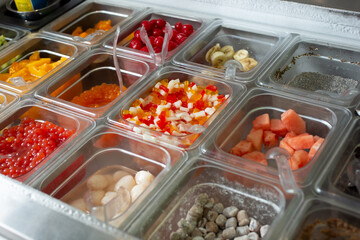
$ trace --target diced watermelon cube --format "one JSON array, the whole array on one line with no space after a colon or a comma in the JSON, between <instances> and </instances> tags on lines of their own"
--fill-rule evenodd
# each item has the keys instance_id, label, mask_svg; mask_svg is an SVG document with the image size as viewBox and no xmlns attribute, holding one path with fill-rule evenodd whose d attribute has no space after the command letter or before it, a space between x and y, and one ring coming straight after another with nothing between
<instances>
[{"instance_id":1,"label":"diced watermelon cube","mask_svg":"<svg viewBox=\"0 0 360 240\"><path fill-rule=\"evenodd\" d=\"M279 141L278 136L274 133L270 131L264 131L264 141L263 139L265 147L268 148L273 147L278 145Z\"/></svg>"},{"instance_id":2,"label":"diced watermelon cube","mask_svg":"<svg viewBox=\"0 0 360 240\"><path fill-rule=\"evenodd\" d=\"M246 159L254 161L260 163L264 165L267 165L267 160L266 162L265 154L261 152L257 151L254 151L243 155L242 157Z\"/></svg>"},{"instance_id":3,"label":"diced watermelon cube","mask_svg":"<svg viewBox=\"0 0 360 240\"><path fill-rule=\"evenodd\" d=\"M255 129L257 130L252 130L247 136L247 141L251 142L253 145L255 150L260 151L262 147L263 141L263 129Z\"/></svg>"},{"instance_id":4,"label":"diced watermelon cube","mask_svg":"<svg viewBox=\"0 0 360 240\"><path fill-rule=\"evenodd\" d=\"M279 136L284 137L287 133L288 132L285 125L283 123L280 119L271 119L270 124L270 129L271 131Z\"/></svg>"},{"instance_id":5,"label":"diced watermelon cube","mask_svg":"<svg viewBox=\"0 0 360 240\"><path fill-rule=\"evenodd\" d=\"M255 118L252 123L253 124L253 128L256 129L270 130L270 119L269 114L265 113Z\"/></svg>"},{"instance_id":6,"label":"diced watermelon cube","mask_svg":"<svg viewBox=\"0 0 360 240\"><path fill-rule=\"evenodd\" d=\"M292 147L290 147L285 139L282 139L280 142L279 147L284 149L288 151L290 155L293 155L295 151Z\"/></svg>"},{"instance_id":7,"label":"diced watermelon cube","mask_svg":"<svg viewBox=\"0 0 360 240\"><path fill-rule=\"evenodd\" d=\"M253 151L253 147L252 143L248 141L242 140L231 149L230 153L234 154L235 155L240 156Z\"/></svg>"},{"instance_id":8,"label":"diced watermelon cube","mask_svg":"<svg viewBox=\"0 0 360 240\"><path fill-rule=\"evenodd\" d=\"M292 147L293 149L297 150L310 149L314 143L314 139L312 135L308 135L304 134L302 135L296 136L288 139L287 141L288 145Z\"/></svg>"},{"instance_id":9,"label":"diced watermelon cube","mask_svg":"<svg viewBox=\"0 0 360 240\"><path fill-rule=\"evenodd\" d=\"M291 162L292 171L300 168L304 166L308 163L308 153L306 151L302 150L297 150L292 156L290 160Z\"/></svg>"},{"instance_id":10,"label":"diced watermelon cube","mask_svg":"<svg viewBox=\"0 0 360 240\"><path fill-rule=\"evenodd\" d=\"M309 154L309 161L313 158L319 148L323 142L324 140L323 138L319 137L317 141L314 143L310 149Z\"/></svg>"},{"instance_id":11,"label":"diced watermelon cube","mask_svg":"<svg viewBox=\"0 0 360 240\"><path fill-rule=\"evenodd\" d=\"M306 130L306 124L305 122L294 110L290 109L282 114L281 115L281 120L287 129L288 131L292 131L298 134L304 133Z\"/></svg>"}]
</instances>

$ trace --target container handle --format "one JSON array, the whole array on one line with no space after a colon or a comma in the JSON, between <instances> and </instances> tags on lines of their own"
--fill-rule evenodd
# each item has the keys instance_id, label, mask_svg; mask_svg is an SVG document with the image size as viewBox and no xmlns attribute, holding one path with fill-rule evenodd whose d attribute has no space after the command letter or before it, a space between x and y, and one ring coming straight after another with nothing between
<instances>
[{"instance_id":1,"label":"container handle","mask_svg":"<svg viewBox=\"0 0 360 240\"><path fill-rule=\"evenodd\" d=\"M114 64L116 71L117 76L118 78L120 90L120 95L123 91L123 81L120 68L119 65L116 52L117 47L117 43L119 35L121 30L119 24L116 29L115 35L113 43L113 58Z\"/></svg>"},{"instance_id":2,"label":"container handle","mask_svg":"<svg viewBox=\"0 0 360 240\"><path fill-rule=\"evenodd\" d=\"M236 70L239 69L240 71L243 70L243 66L242 65L239 61L233 60L228 60L224 65L225 69L226 67L225 75L225 79L229 81L234 81L235 79L236 74Z\"/></svg>"},{"instance_id":3,"label":"container handle","mask_svg":"<svg viewBox=\"0 0 360 240\"><path fill-rule=\"evenodd\" d=\"M1 93L0 94L1 99L2 97L2 101L0 103L0 108L2 108L6 106L7 104L7 99L5 95Z\"/></svg>"},{"instance_id":4,"label":"container handle","mask_svg":"<svg viewBox=\"0 0 360 240\"><path fill-rule=\"evenodd\" d=\"M153 48L150 42L147 32L144 27L143 25L140 29L140 37L141 39L145 44L148 50L150 55L154 62L154 64L158 66L159 64L157 62L155 53Z\"/></svg>"},{"instance_id":5,"label":"container handle","mask_svg":"<svg viewBox=\"0 0 360 240\"><path fill-rule=\"evenodd\" d=\"M173 35L173 31L171 25L167 22L166 21L165 29L164 40L161 53L161 65L163 65L165 61L168 51L169 42Z\"/></svg>"},{"instance_id":6,"label":"container handle","mask_svg":"<svg viewBox=\"0 0 360 240\"><path fill-rule=\"evenodd\" d=\"M295 180L289 163L288 160L290 157L289 153L286 150L279 147L274 147L267 151L267 152L265 156L267 160L273 159L276 161L280 182L286 193L293 194L294 194L299 191L300 191L297 185Z\"/></svg>"}]
</instances>

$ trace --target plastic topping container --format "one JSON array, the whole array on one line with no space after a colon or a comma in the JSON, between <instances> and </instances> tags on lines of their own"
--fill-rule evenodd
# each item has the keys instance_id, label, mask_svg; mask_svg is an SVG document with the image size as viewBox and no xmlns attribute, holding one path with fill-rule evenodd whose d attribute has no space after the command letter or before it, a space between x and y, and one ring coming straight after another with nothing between
<instances>
[{"instance_id":1,"label":"plastic topping container","mask_svg":"<svg viewBox=\"0 0 360 240\"><path fill-rule=\"evenodd\" d=\"M2 139L1 158L2 163L8 166L2 166L2 173L9 176L16 175L15 179L19 181L27 183L38 176L43 171L53 163L53 157L61 154L71 146L70 142L78 136L81 136L84 131L92 125L91 121L87 119L78 117L70 113L63 112L55 107L49 108L38 102L29 100L23 100L23 101L7 111L2 113L1 122ZM5 135L7 136L4 140Z\"/></svg>"},{"instance_id":2,"label":"plastic topping container","mask_svg":"<svg viewBox=\"0 0 360 240\"><path fill-rule=\"evenodd\" d=\"M4 36L6 43L4 43L0 46L0 50L2 50L4 49L13 43L17 41L27 34L26 33L26 32L22 30L14 28L10 28L10 27L4 25L0 25L0 36Z\"/></svg>"},{"instance_id":3,"label":"plastic topping container","mask_svg":"<svg viewBox=\"0 0 360 240\"><path fill-rule=\"evenodd\" d=\"M128 20L132 18L134 14L140 14L137 10L131 8L99 3L92 1L87 1L65 14L42 29L43 32L69 40L92 46L99 44L103 39L114 31L117 25L123 26ZM81 27L84 32L90 28L95 28L95 25L101 21L107 21L111 21L110 29L106 30L100 27L96 32L90 34L85 37L75 36L72 34L77 27Z\"/></svg>"},{"instance_id":4,"label":"plastic topping container","mask_svg":"<svg viewBox=\"0 0 360 240\"><path fill-rule=\"evenodd\" d=\"M98 117L122 98L123 94L118 95L120 90L119 83L114 65L112 52L98 49L87 53L80 59L73 62L71 69L57 77L58 81L52 82L38 91L36 95L43 100L87 115L93 117ZM154 70L155 65L131 58L125 56L119 55L118 60L120 66L124 88L124 94L132 90L132 85L136 86L137 83Z\"/></svg>"},{"instance_id":5,"label":"plastic topping container","mask_svg":"<svg viewBox=\"0 0 360 240\"><path fill-rule=\"evenodd\" d=\"M226 68L225 63L232 60L243 66L234 65L234 70L237 70L234 79L244 82L248 82L256 76L267 66L272 62L272 58L277 52L276 50L280 48L289 37L289 35L285 33L268 32L257 29L250 29L245 26L241 26L230 21L216 20L209 25L203 33L190 43L191 47L184 49L174 57L173 62L178 65L196 70L206 74L222 77L226 76Z\"/></svg>"},{"instance_id":6,"label":"plastic topping container","mask_svg":"<svg viewBox=\"0 0 360 240\"><path fill-rule=\"evenodd\" d=\"M279 89L283 91L290 92L317 100L334 103L346 106L354 106L359 102L360 88L358 73L360 68L359 64L360 60L360 52L358 48L347 46L343 43L327 42L300 36L295 36L290 45L285 49L281 53L275 61L275 64L266 72L265 77L259 79L258 84Z\"/></svg>"},{"instance_id":7,"label":"plastic topping container","mask_svg":"<svg viewBox=\"0 0 360 240\"><path fill-rule=\"evenodd\" d=\"M234 238L227 234L233 234L235 230L237 236L247 235L249 229L260 234L260 226L270 225L268 229L270 232L273 223L276 227L276 217L282 214L286 206L285 197L282 191L273 184L267 183L256 177L234 169L225 164L220 165L206 158L194 158L189 160L187 165L183 167L183 172L173 179L162 189L163 195L159 196L155 199L145 208L144 213L148 218L135 221L128 225L128 231L143 239L173 239L174 232L179 232L180 227L185 231L184 220L190 222L193 215L199 221L197 227L201 230L206 228L208 233L215 229L215 234L221 234L225 238ZM253 228L253 222L248 229L248 222L243 218L244 211L248 218L253 218L257 220L257 227ZM199 197L204 197L209 200L200 205ZM217 227L211 226L212 224L205 225L211 221L218 223ZM231 227L232 223L236 217L240 223L236 222L236 226ZM226 229L234 228L225 234L225 221L227 218ZM195 234L190 228L188 235ZM302 197L297 196L295 201L297 201ZM236 229L241 226L243 229Z\"/></svg>"},{"instance_id":8,"label":"plastic topping container","mask_svg":"<svg viewBox=\"0 0 360 240\"><path fill-rule=\"evenodd\" d=\"M161 183L162 179L183 155L180 151L170 149L166 149L143 141L134 139L119 132L113 128L101 126L76 149L49 171L44 178L35 180L32 185L44 192L111 225L119 227L123 221L127 219L129 215L137 209L143 200L152 192L156 191L157 185ZM178 165L182 163L180 160Z\"/></svg>"},{"instance_id":9,"label":"plastic topping container","mask_svg":"<svg viewBox=\"0 0 360 240\"><path fill-rule=\"evenodd\" d=\"M329 239L358 239L360 235L358 212L355 206L345 205L337 201L329 201L328 199L320 198L314 198L314 197L306 200L299 209L297 209L298 214L294 215L288 225L283 228L283 235L276 237L290 239Z\"/></svg>"},{"instance_id":10,"label":"plastic topping container","mask_svg":"<svg viewBox=\"0 0 360 240\"><path fill-rule=\"evenodd\" d=\"M243 155L247 153L236 153L234 147L242 140L252 141L249 137L256 117L267 113L271 119L281 119L281 115L289 109L293 110L305 121L307 134L324 138L324 140L311 159L304 165L293 171L296 181L300 182L309 181L316 176L307 176L310 170L316 161L327 161L321 157L322 152L326 153L330 149L332 148L337 140L336 136L342 132L344 126L346 126L350 120L351 114L347 109L329 105L314 104L303 99L298 99L290 95L285 95L279 92L271 92L258 89L252 89L244 99L234 107L227 120L222 122L222 128L208 139L212 139L206 142L202 148L204 153L214 156L222 162L225 161L238 167L266 175L278 175L272 164L263 159L258 160L258 158L250 156L248 158ZM266 147L265 142L253 151L265 153L271 147ZM283 137L279 137L275 146L279 146ZM300 151L310 151L304 148Z\"/></svg>"},{"instance_id":11,"label":"plastic topping container","mask_svg":"<svg viewBox=\"0 0 360 240\"><path fill-rule=\"evenodd\" d=\"M4 90L0 90L0 113L9 107L13 104L19 101L19 98L15 95L10 92Z\"/></svg>"},{"instance_id":12,"label":"plastic topping container","mask_svg":"<svg viewBox=\"0 0 360 240\"><path fill-rule=\"evenodd\" d=\"M134 134L140 136L149 141L172 145L183 148L187 148L191 145L199 138L198 142L207 135L207 129L211 127L211 123L223 115L219 113L225 112L225 108L232 100L236 96L241 96L245 88L241 84L228 83L228 84L204 75L192 73L182 69L171 67L166 67L151 74L144 82L137 93L127 94L126 98L109 114L109 121L114 125L134 131ZM160 82L166 78L170 84L171 80L179 81L174 89L186 89L188 93L183 97L188 100L178 100L181 98L170 96L172 92L162 87L169 93L161 92L161 87L158 89ZM135 111L134 107L138 101L142 101L141 105L145 112L153 111L152 116L149 117L150 122L139 122L134 115L142 110ZM157 102L149 108L149 103L153 103L150 96L152 91L159 91L167 98L161 102ZM158 121L162 111L168 111L165 125L172 129L166 131L166 126L161 129ZM220 96L218 97L207 89L209 85L214 87ZM172 131L175 123L171 123L172 127L169 126L170 121L175 121L177 126L176 131ZM197 101L202 101L202 105L199 110L197 106ZM128 118L128 112L133 113L133 118ZM204 95L201 95L200 87L204 88L202 89ZM177 121L184 116L184 121ZM211 106L206 107L207 101ZM189 102L183 105L181 101L185 102ZM193 120L199 120L195 123ZM191 87L192 84L197 86Z\"/></svg>"},{"instance_id":13,"label":"plastic topping container","mask_svg":"<svg viewBox=\"0 0 360 240\"><path fill-rule=\"evenodd\" d=\"M47 36L38 34L32 34L3 51L3 54L0 63L4 68L1 71L2 74L11 73L8 79L5 74L2 81L0 81L0 87L10 90L19 94L24 94L28 92L40 83L57 71L68 64L84 50L82 47L69 43L57 40ZM12 65L14 61L18 62L23 61L23 63L31 59L31 56L35 55L39 53L40 61L32 62L28 65L24 66L20 64L15 67ZM9 69L13 67L15 72ZM30 79L24 77L30 75ZM29 71L24 73L23 73L25 69Z\"/></svg>"},{"instance_id":14,"label":"plastic topping container","mask_svg":"<svg viewBox=\"0 0 360 240\"><path fill-rule=\"evenodd\" d=\"M149 53L141 50L135 49L129 47L130 43L134 38L134 34L136 30L140 30L141 25L142 21L149 21L158 19L162 19L170 24L173 30L175 30L175 24L179 22L183 25L188 24L193 26L193 32L186 39L181 42L177 42L177 44L175 48L169 51L165 57L165 61L169 58L192 38L200 32L204 24L203 20L191 17L181 16L175 14L167 13L163 13L153 12L152 10L148 10L141 15L141 17L135 19L125 27L122 29L118 39L118 45L117 50L121 51L127 54L131 54L139 56L154 61ZM113 44L113 36L108 38L104 44L105 48L112 48ZM160 53L155 54L156 58L160 58ZM177 35L173 34L174 38Z\"/></svg>"}]
</instances>

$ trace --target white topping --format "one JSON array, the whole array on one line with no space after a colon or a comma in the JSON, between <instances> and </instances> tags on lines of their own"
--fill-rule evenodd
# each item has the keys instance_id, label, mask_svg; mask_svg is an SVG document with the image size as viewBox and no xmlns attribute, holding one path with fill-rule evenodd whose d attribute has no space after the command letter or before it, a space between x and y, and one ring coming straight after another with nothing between
<instances>
[{"instance_id":1,"label":"white topping","mask_svg":"<svg viewBox=\"0 0 360 240\"><path fill-rule=\"evenodd\" d=\"M160 87L161 83L159 82L155 84L157 85L153 86L157 89Z\"/></svg>"},{"instance_id":2,"label":"white topping","mask_svg":"<svg viewBox=\"0 0 360 240\"><path fill-rule=\"evenodd\" d=\"M186 123L181 122L178 126L179 127L179 131L181 132L188 131L191 127L192 125L188 123L184 124Z\"/></svg>"},{"instance_id":3,"label":"white topping","mask_svg":"<svg viewBox=\"0 0 360 240\"><path fill-rule=\"evenodd\" d=\"M174 117L175 115L174 111L173 110L169 110L169 115L170 117Z\"/></svg>"},{"instance_id":4,"label":"white topping","mask_svg":"<svg viewBox=\"0 0 360 240\"><path fill-rule=\"evenodd\" d=\"M202 100L205 101L208 99L208 95L206 94L204 94Z\"/></svg>"},{"instance_id":5,"label":"white topping","mask_svg":"<svg viewBox=\"0 0 360 240\"><path fill-rule=\"evenodd\" d=\"M165 91L161 89L159 92L163 97L164 95L165 97L166 93Z\"/></svg>"},{"instance_id":6,"label":"white topping","mask_svg":"<svg viewBox=\"0 0 360 240\"><path fill-rule=\"evenodd\" d=\"M166 105L158 105L158 106L156 110L156 114L158 115L162 114L160 113L166 109L169 109L171 107L171 103L167 103Z\"/></svg>"},{"instance_id":7,"label":"white topping","mask_svg":"<svg viewBox=\"0 0 360 240\"><path fill-rule=\"evenodd\" d=\"M173 104L176 108L180 108L182 103L181 100L179 100L173 103Z\"/></svg>"},{"instance_id":8,"label":"white topping","mask_svg":"<svg viewBox=\"0 0 360 240\"><path fill-rule=\"evenodd\" d=\"M139 121L138 116L135 116L134 119L135 121Z\"/></svg>"},{"instance_id":9,"label":"white topping","mask_svg":"<svg viewBox=\"0 0 360 240\"><path fill-rule=\"evenodd\" d=\"M189 112L189 109L187 108L185 108L181 106L180 109L180 111L187 112Z\"/></svg>"},{"instance_id":10,"label":"white topping","mask_svg":"<svg viewBox=\"0 0 360 240\"><path fill-rule=\"evenodd\" d=\"M213 105L216 106L220 103L218 101L214 101Z\"/></svg>"},{"instance_id":11,"label":"white topping","mask_svg":"<svg viewBox=\"0 0 360 240\"><path fill-rule=\"evenodd\" d=\"M165 135L169 135L171 134L167 131L165 131L164 133Z\"/></svg>"},{"instance_id":12,"label":"white topping","mask_svg":"<svg viewBox=\"0 0 360 240\"><path fill-rule=\"evenodd\" d=\"M138 99L142 104L144 101L144 99L140 98Z\"/></svg>"},{"instance_id":13,"label":"white topping","mask_svg":"<svg viewBox=\"0 0 360 240\"><path fill-rule=\"evenodd\" d=\"M179 88L184 88L185 87L183 83L182 82L179 86Z\"/></svg>"},{"instance_id":14,"label":"white topping","mask_svg":"<svg viewBox=\"0 0 360 240\"><path fill-rule=\"evenodd\" d=\"M131 113L132 114L137 114L137 108L133 107L130 107L129 110Z\"/></svg>"},{"instance_id":15,"label":"white topping","mask_svg":"<svg viewBox=\"0 0 360 240\"><path fill-rule=\"evenodd\" d=\"M209 114L207 115L212 115L216 110L214 107L210 108L209 107L205 109L205 113Z\"/></svg>"},{"instance_id":16,"label":"white topping","mask_svg":"<svg viewBox=\"0 0 360 240\"><path fill-rule=\"evenodd\" d=\"M195 84L192 88L192 90L196 91L198 89L196 85Z\"/></svg>"},{"instance_id":17,"label":"white topping","mask_svg":"<svg viewBox=\"0 0 360 240\"><path fill-rule=\"evenodd\" d=\"M156 126L153 124L151 124L147 127L151 128L155 128Z\"/></svg>"},{"instance_id":18,"label":"white topping","mask_svg":"<svg viewBox=\"0 0 360 240\"><path fill-rule=\"evenodd\" d=\"M191 92L187 92L187 96L189 100L191 98L193 94Z\"/></svg>"},{"instance_id":19,"label":"white topping","mask_svg":"<svg viewBox=\"0 0 360 240\"><path fill-rule=\"evenodd\" d=\"M193 107L193 103L188 103L188 106L186 106L190 109L194 108Z\"/></svg>"},{"instance_id":20,"label":"white topping","mask_svg":"<svg viewBox=\"0 0 360 240\"><path fill-rule=\"evenodd\" d=\"M226 94L225 97L225 99L228 99L229 98L229 94Z\"/></svg>"},{"instance_id":21,"label":"white topping","mask_svg":"<svg viewBox=\"0 0 360 240\"><path fill-rule=\"evenodd\" d=\"M216 95L210 95L207 100L210 102L218 101L216 100L218 99L217 96L219 95L214 94Z\"/></svg>"},{"instance_id":22,"label":"white topping","mask_svg":"<svg viewBox=\"0 0 360 240\"><path fill-rule=\"evenodd\" d=\"M203 111L199 111L201 112L193 113L195 118L203 117L206 116L205 112Z\"/></svg>"},{"instance_id":23,"label":"white topping","mask_svg":"<svg viewBox=\"0 0 360 240\"><path fill-rule=\"evenodd\" d=\"M143 123L141 123L140 126L148 128L148 125L147 125Z\"/></svg>"},{"instance_id":24,"label":"white topping","mask_svg":"<svg viewBox=\"0 0 360 240\"><path fill-rule=\"evenodd\" d=\"M180 119L175 116L171 116L173 117L167 117L166 120L169 121L174 121Z\"/></svg>"},{"instance_id":25,"label":"white topping","mask_svg":"<svg viewBox=\"0 0 360 240\"><path fill-rule=\"evenodd\" d=\"M177 86L179 82L180 84L180 80L178 79L174 80L171 80L168 84L168 88L171 92L172 90L172 89L176 87L176 84Z\"/></svg>"}]
</instances>

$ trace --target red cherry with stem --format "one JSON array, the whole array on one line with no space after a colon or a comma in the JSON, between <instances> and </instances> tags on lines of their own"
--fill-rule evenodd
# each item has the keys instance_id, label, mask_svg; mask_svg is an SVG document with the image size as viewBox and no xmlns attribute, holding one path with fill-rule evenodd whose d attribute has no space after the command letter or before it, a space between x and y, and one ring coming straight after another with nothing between
<instances>
[{"instance_id":1,"label":"red cherry with stem","mask_svg":"<svg viewBox=\"0 0 360 240\"><path fill-rule=\"evenodd\" d=\"M182 23L181 22L177 22L175 25L175 30L179 32L183 31L182 30Z\"/></svg>"},{"instance_id":2,"label":"red cherry with stem","mask_svg":"<svg viewBox=\"0 0 360 240\"><path fill-rule=\"evenodd\" d=\"M163 36L163 30L160 28L154 28L152 34L154 37Z\"/></svg>"},{"instance_id":3,"label":"red cherry with stem","mask_svg":"<svg viewBox=\"0 0 360 240\"><path fill-rule=\"evenodd\" d=\"M186 36L190 36L193 32L194 30L192 25L188 24L184 24L182 27L181 32L185 34Z\"/></svg>"},{"instance_id":4,"label":"red cherry with stem","mask_svg":"<svg viewBox=\"0 0 360 240\"><path fill-rule=\"evenodd\" d=\"M157 28L161 28L165 27L166 23L166 21L162 19L156 19L156 26Z\"/></svg>"},{"instance_id":5,"label":"red cherry with stem","mask_svg":"<svg viewBox=\"0 0 360 240\"><path fill-rule=\"evenodd\" d=\"M154 36L150 36L149 39L151 45L154 46L155 42L155 37Z\"/></svg>"},{"instance_id":6,"label":"red cherry with stem","mask_svg":"<svg viewBox=\"0 0 360 240\"><path fill-rule=\"evenodd\" d=\"M183 33L178 33L176 37L176 41L179 45L180 44L184 41L186 40L187 36Z\"/></svg>"},{"instance_id":7,"label":"red cherry with stem","mask_svg":"<svg viewBox=\"0 0 360 240\"><path fill-rule=\"evenodd\" d=\"M148 50L147 46L145 46L141 48L140 51L148 52Z\"/></svg>"},{"instance_id":8,"label":"red cherry with stem","mask_svg":"<svg viewBox=\"0 0 360 240\"><path fill-rule=\"evenodd\" d=\"M151 26L150 22L146 20L145 20L141 22L141 27L144 26L145 30L148 31L152 29Z\"/></svg>"},{"instance_id":9,"label":"red cherry with stem","mask_svg":"<svg viewBox=\"0 0 360 240\"><path fill-rule=\"evenodd\" d=\"M159 36L155 38L154 42L155 46L159 47L161 50L163 45L164 40L165 39L161 36Z\"/></svg>"},{"instance_id":10,"label":"red cherry with stem","mask_svg":"<svg viewBox=\"0 0 360 240\"><path fill-rule=\"evenodd\" d=\"M134 33L134 38L137 39L141 40L140 34L140 30L136 30Z\"/></svg>"},{"instance_id":11,"label":"red cherry with stem","mask_svg":"<svg viewBox=\"0 0 360 240\"><path fill-rule=\"evenodd\" d=\"M173 30L173 34L171 40L176 41L176 37L178 33L178 31L177 30Z\"/></svg>"},{"instance_id":12,"label":"red cherry with stem","mask_svg":"<svg viewBox=\"0 0 360 240\"><path fill-rule=\"evenodd\" d=\"M177 43L171 40L169 43L168 47L168 51L170 51L176 48L178 45Z\"/></svg>"},{"instance_id":13,"label":"red cherry with stem","mask_svg":"<svg viewBox=\"0 0 360 240\"><path fill-rule=\"evenodd\" d=\"M143 46L142 42L141 41L137 39L134 39L130 42L129 47L131 48L140 50Z\"/></svg>"},{"instance_id":14,"label":"red cherry with stem","mask_svg":"<svg viewBox=\"0 0 360 240\"><path fill-rule=\"evenodd\" d=\"M157 20L158 19L153 19L149 21L149 22L151 26L151 28L154 28L158 26L156 26Z\"/></svg>"}]
</instances>

